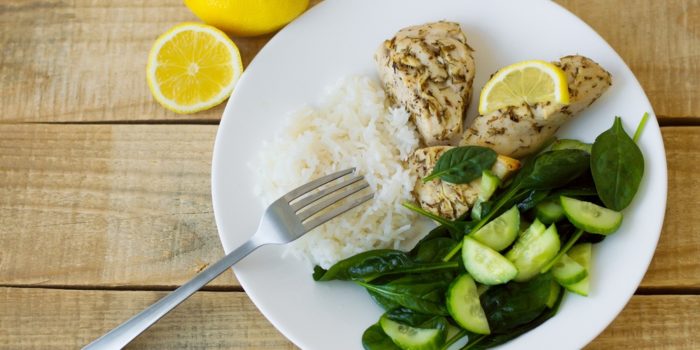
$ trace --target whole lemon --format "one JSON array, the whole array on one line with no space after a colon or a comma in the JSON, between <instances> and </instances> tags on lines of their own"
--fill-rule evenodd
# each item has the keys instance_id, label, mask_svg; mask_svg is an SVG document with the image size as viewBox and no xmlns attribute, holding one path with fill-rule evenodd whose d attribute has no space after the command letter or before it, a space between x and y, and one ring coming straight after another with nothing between
<instances>
[{"instance_id":1,"label":"whole lemon","mask_svg":"<svg viewBox=\"0 0 700 350\"><path fill-rule=\"evenodd\" d=\"M291 21L302 13L308 6L309 0L184 0L185 5L198 17L206 23L236 36L253 36L273 32Z\"/></svg>"}]
</instances>

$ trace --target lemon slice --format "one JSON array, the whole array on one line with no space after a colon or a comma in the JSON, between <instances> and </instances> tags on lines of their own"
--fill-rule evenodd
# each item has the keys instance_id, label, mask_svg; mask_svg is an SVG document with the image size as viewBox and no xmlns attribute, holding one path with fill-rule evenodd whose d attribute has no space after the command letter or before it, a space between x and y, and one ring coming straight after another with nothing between
<instances>
[{"instance_id":1,"label":"lemon slice","mask_svg":"<svg viewBox=\"0 0 700 350\"><path fill-rule=\"evenodd\" d=\"M565 105L569 103L568 83L564 72L553 64L539 60L531 60L513 64L503 68L494 74L484 87L481 93L479 104L479 113L484 115L504 107L520 105L524 103L531 105L548 102Z\"/></svg>"},{"instance_id":2,"label":"lemon slice","mask_svg":"<svg viewBox=\"0 0 700 350\"><path fill-rule=\"evenodd\" d=\"M149 54L147 68L147 79L150 90L157 101L166 108L177 113L192 113L208 109L221 103L231 94L235 85L243 70L240 54L237 47L223 32L211 26L194 23L185 23L176 26L160 36L155 42Z\"/></svg>"}]
</instances>

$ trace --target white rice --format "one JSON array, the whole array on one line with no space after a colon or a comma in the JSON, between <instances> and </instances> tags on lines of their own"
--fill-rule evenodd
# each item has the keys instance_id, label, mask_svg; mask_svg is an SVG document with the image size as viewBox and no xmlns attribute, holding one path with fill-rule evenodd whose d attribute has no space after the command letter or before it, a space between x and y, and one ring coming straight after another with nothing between
<instances>
[{"instance_id":1,"label":"white rice","mask_svg":"<svg viewBox=\"0 0 700 350\"><path fill-rule=\"evenodd\" d=\"M329 173L354 166L364 175L375 195L373 200L321 226L290 245L291 252L325 268L342 259L367 250L381 248L410 249L421 236L426 233L424 224L417 215L402 207L401 203L413 200L411 194L416 178L409 170L405 160L418 146L418 137L413 126L408 121L408 114L402 109L389 109L382 87L369 77L351 77L343 80L336 86L314 107L305 107L289 116L287 123L271 141L265 144L256 164L252 164L258 180L256 191L267 205L295 187Z\"/></svg>"}]
</instances>

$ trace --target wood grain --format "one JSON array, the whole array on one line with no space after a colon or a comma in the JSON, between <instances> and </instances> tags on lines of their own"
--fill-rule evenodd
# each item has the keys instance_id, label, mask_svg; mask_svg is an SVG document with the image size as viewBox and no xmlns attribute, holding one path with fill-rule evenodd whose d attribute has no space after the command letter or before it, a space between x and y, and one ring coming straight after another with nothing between
<instances>
[{"instance_id":1,"label":"wood grain","mask_svg":"<svg viewBox=\"0 0 700 350\"><path fill-rule=\"evenodd\" d=\"M86 344L161 297L163 292L139 291L91 291L14 288L0 288L0 349L57 348L76 348ZM243 292L202 292L195 295L138 338L127 348L132 349L296 349L293 345L274 329L252 304ZM661 348L696 349L700 346L700 296L660 296L635 296L611 326L589 345L586 349L657 349Z\"/></svg>"},{"instance_id":2,"label":"wood grain","mask_svg":"<svg viewBox=\"0 0 700 350\"><path fill-rule=\"evenodd\" d=\"M700 76L700 0L622 0L618 1L602 0L555 0L581 18L597 31L620 55L638 78L652 104L657 115L665 116L664 122L683 123L690 119L696 120L700 115L700 80L692 77Z\"/></svg>"},{"instance_id":3,"label":"wood grain","mask_svg":"<svg viewBox=\"0 0 700 350\"><path fill-rule=\"evenodd\" d=\"M668 170L668 194L665 220L660 240L650 267L641 285L642 287L662 289L692 289L696 292L700 291L700 210L700 179L698 175L700 168L700 127L667 127L662 129L666 151Z\"/></svg>"},{"instance_id":4,"label":"wood grain","mask_svg":"<svg viewBox=\"0 0 700 350\"><path fill-rule=\"evenodd\" d=\"M211 149L217 126L197 125L6 125L0 128L0 248L0 285L80 286L142 289L155 288L172 288L187 280L200 268L215 261L222 253L214 222L209 189ZM700 215L696 209L700 207L700 184L697 175L700 165L700 127L663 127L669 170L669 193L665 224L653 262L641 286L654 289L700 290ZM237 282L228 274L214 284L215 288L237 288Z\"/></svg>"},{"instance_id":5,"label":"wood grain","mask_svg":"<svg viewBox=\"0 0 700 350\"><path fill-rule=\"evenodd\" d=\"M0 284L102 287L137 286L141 288L170 288L187 280L197 272L223 255L214 220L211 204L209 175L211 154L216 126L197 125L1 125L0 130L0 253ZM226 273L215 282L214 286L236 286L231 273Z\"/></svg>"},{"instance_id":6,"label":"wood grain","mask_svg":"<svg viewBox=\"0 0 700 350\"><path fill-rule=\"evenodd\" d=\"M178 115L161 108L152 98L146 85L144 72L148 50L156 37L177 23L197 20L179 0L96 2L89 0L46 0L42 1L13 1L0 3L0 48L0 122L41 121L100 121L155 120L168 121L199 120L218 121L223 111L223 106L192 115ZM589 23L619 52L641 81L658 115L683 120L700 116L700 80L687 78L700 75L700 0L638 0L619 2L604 0L559 0L559 2ZM272 35L252 38L233 38L241 51L245 64L249 62Z\"/></svg>"},{"instance_id":7,"label":"wood grain","mask_svg":"<svg viewBox=\"0 0 700 350\"><path fill-rule=\"evenodd\" d=\"M142 291L96 291L56 290L32 288L0 288L0 349L76 349L82 347L164 296L164 292ZM135 340L127 349L294 349L293 345L280 334L259 312L243 292L200 292L193 296Z\"/></svg>"},{"instance_id":8,"label":"wood grain","mask_svg":"<svg viewBox=\"0 0 700 350\"><path fill-rule=\"evenodd\" d=\"M635 295L622 312L604 332L585 348L589 350L596 349L606 350L611 349L628 349L632 350L647 349L700 349L700 296L666 295Z\"/></svg>"},{"instance_id":9,"label":"wood grain","mask_svg":"<svg viewBox=\"0 0 700 350\"><path fill-rule=\"evenodd\" d=\"M0 122L53 121L103 121L148 120L178 121L187 120L220 120L224 105L200 113L184 116L167 111L154 101L148 89L145 78L146 59L153 41L170 27L182 22L199 21L183 4L182 0L123 0L112 2L84 0L46 0L42 1L3 1L0 5L0 19L3 29L0 33L0 92ZM245 65L249 63L255 55L274 34L250 38L232 38L239 48Z\"/></svg>"}]
</instances>

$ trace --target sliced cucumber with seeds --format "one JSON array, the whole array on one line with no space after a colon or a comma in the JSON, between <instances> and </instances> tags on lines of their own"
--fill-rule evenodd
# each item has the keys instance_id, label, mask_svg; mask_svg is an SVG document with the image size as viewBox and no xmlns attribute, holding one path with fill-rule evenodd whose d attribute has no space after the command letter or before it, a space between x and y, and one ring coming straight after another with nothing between
<instances>
[{"instance_id":1,"label":"sliced cucumber with seeds","mask_svg":"<svg viewBox=\"0 0 700 350\"><path fill-rule=\"evenodd\" d=\"M494 285L506 283L515 277L518 272L515 266L511 262L496 251L468 236L465 236L463 241L462 254L462 258L466 269L474 279L480 283L488 285Z\"/></svg>"},{"instance_id":2,"label":"sliced cucumber with seeds","mask_svg":"<svg viewBox=\"0 0 700 350\"><path fill-rule=\"evenodd\" d=\"M520 224L520 215L516 205L493 220L475 232L469 235L474 239L497 251L501 251L511 245L513 241L517 238Z\"/></svg>"},{"instance_id":3,"label":"sliced cucumber with seeds","mask_svg":"<svg viewBox=\"0 0 700 350\"><path fill-rule=\"evenodd\" d=\"M490 330L487 318L481 305L475 282L469 275L463 274L456 278L448 288L446 298L446 305L449 313L456 322L463 328L469 331L480 334L489 334Z\"/></svg>"},{"instance_id":4,"label":"sliced cucumber with seeds","mask_svg":"<svg viewBox=\"0 0 700 350\"><path fill-rule=\"evenodd\" d=\"M560 242L556 227L552 225L545 229L543 224L536 219L533 223L518 239L511 250L506 254L506 258L513 262L518 271L518 273L514 280L520 282L526 281L537 275L542 267L555 257L560 248Z\"/></svg>"},{"instance_id":5,"label":"sliced cucumber with seeds","mask_svg":"<svg viewBox=\"0 0 700 350\"><path fill-rule=\"evenodd\" d=\"M590 289L591 260L592 252L592 243L582 243L576 245L570 249L568 253L569 257L584 267L587 272L587 276L580 281L572 284L563 285L566 289L583 296L588 296Z\"/></svg>"},{"instance_id":6,"label":"sliced cucumber with seeds","mask_svg":"<svg viewBox=\"0 0 700 350\"><path fill-rule=\"evenodd\" d=\"M560 204L553 200L548 200L537 204L536 208L536 216L542 223L547 224L551 224L559 221L564 218L564 213L563 209Z\"/></svg>"},{"instance_id":7,"label":"sliced cucumber with seeds","mask_svg":"<svg viewBox=\"0 0 700 350\"><path fill-rule=\"evenodd\" d=\"M489 199L497 189L501 182L499 178L489 170L482 171L482 173L480 190L479 197L483 202Z\"/></svg>"},{"instance_id":8,"label":"sliced cucumber with seeds","mask_svg":"<svg viewBox=\"0 0 700 350\"><path fill-rule=\"evenodd\" d=\"M576 283L587 277L588 273L585 267L570 257L566 254L564 254L557 261L552 268L552 275L556 281L563 285L568 285Z\"/></svg>"},{"instance_id":9,"label":"sliced cucumber with seeds","mask_svg":"<svg viewBox=\"0 0 700 350\"><path fill-rule=\"evenodd\" d=\"M618 229L622 222L623 217L621 213L609 209L589 202L579 200L561 195L560 200L566 217L576 227L588 232L602 234L609 234L614 232Z\"/></svg>"},{"instance_id":10,"label":"sliced cucumber with seeds","mask_svg":"<svg viewBox=\"0 0 700 350\"><path fill-rule=\"evenodd\" d=\"M552 145L551 150L555 150L574 149L582 150L590 154L592 150L592 144L584 143L578 140L570 139L560 139L555 141Z\"/></svg>"},{"instance_id":11,"label":"sliced cucumber with seeds","mask_svg":"<svg viewBox=\"0 0 700 350\"><path fill-rule=\"evenodd\" d=\"M394 321L385 315L380 318L380 325L382 329L392 340L396 345L405 350L438 350L445 341L445 330L437 328L422 328L414 327Z\"/></svg>"}]
</instances>

